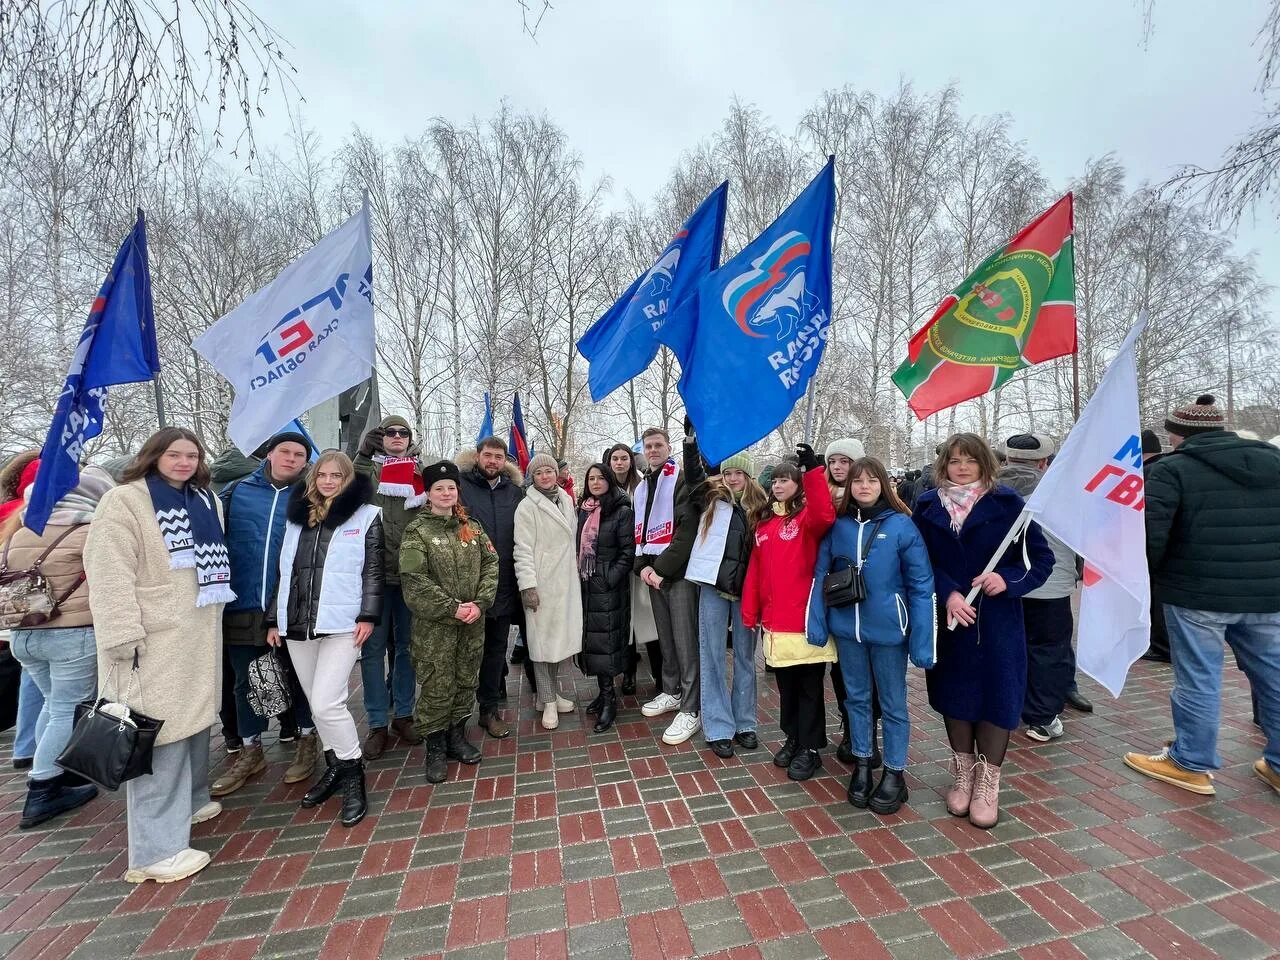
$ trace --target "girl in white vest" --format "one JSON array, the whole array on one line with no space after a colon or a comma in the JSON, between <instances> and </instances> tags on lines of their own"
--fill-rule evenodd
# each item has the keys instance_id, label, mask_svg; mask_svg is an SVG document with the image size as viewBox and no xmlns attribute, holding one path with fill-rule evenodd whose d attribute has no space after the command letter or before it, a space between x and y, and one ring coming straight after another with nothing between
<instances>
[{"instance_id":1,"label":"girl in white vest","mask_svg":"<svg viewBox=\"0 0 1280 960\"><path fill-rule=\"evenodd\" d=\"M531 460L527 473L531 486L515 512L514 557L517 580L525 610L529 656L534 672L539 706L543 709L542 726L554 730L559 724L558 714L573 712L575 702L560 696L558 680L563 668L582 648L582 609L576 545L577 517L572 498L558 486L558 464L552 457L540 453Z\"/></svg>"},{"instance_id":2,"label":"girl in white vest","mask_svg":"<svg viewBox=\"0 0 1280 960\"><path fill-rule=\"evenodd\" d=\"M384 587L383 534L379 508L368 503L373 490L368 476L356 474L350 458L337 450L323 453L291 496L287 512L288 522L280 557L280 578L275 602L268 611L268 643L276 647L284 638L325 749L326 769L318 782L302 797L303 808L318 806L341 788L343 797L339 819L348 828L361 822L367 810L363 762L357 726L347 706L349 679L362 647L381 617Z\"/></svg>"}]
</instances>

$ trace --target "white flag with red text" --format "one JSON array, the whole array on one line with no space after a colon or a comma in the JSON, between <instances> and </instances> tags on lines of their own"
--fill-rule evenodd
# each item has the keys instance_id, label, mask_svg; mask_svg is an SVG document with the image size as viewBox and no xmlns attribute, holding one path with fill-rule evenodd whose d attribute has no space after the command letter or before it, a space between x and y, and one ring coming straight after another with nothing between
<instances>
[{"instance_id":1,"label":"white flag with red text","mask_svg":"<svg viewBox=\"0 0 1280 960\"><path fill-rule=\"evenodd\" d=\"M1124 685L1129 667L1148 649L1150 638L1150 588L1145 546L1144 508L1145 504L1140 435L1135 344L1147 321L1142 314L1122 345L1081 416L1025 506L1034 519L1084 559L1085 567L1078 628L1078 666L1118 697Z\"/></svg>"}]
</instances>

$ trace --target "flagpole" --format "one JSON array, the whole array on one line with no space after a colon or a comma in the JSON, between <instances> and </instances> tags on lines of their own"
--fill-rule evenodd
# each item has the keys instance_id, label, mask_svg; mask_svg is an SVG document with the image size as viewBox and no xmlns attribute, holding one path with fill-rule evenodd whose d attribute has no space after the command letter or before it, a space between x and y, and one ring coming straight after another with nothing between
<instances>
[{"instance_id":1,"label":"flagpole","mask_svg":"<svg viewBox=\"0 0 1280 960\"><path fill-rule=\"evenodd\" d=\"M814 412L815 392L814 385L815 377L810 382L807 392L807 398L805 424L804 431L804 441L807 445L811 442L812 432L812 427Z\"/></svg>"},{"instance_id":2,"label":"flagpole","mask_svg":"<svg viewBox=\"0 0 1280 960\"><path fill-rule=\"evenodd\" d=\"M993 571L1008 548L1025 528L1031 519L1030 513L1024 509L1015 520L1010 529L994 552L992 557L979 576L983 576ZM965 598L965 602L971 605L976 598L981 588L974 585ZM957 622L954 618L948 617L947 630L954 630Z\"/></svg>"},{"instance_id":3,"label":"flagpole","mask_svg":"<svg viewBox=\"0 0 1280 960\"><path fill-rule=\"evenodd\" d=\"M162 429L166 427L166 419L161 378L158 373L153 379L154 393L155 397L159 428Z\"/></svg>"}]
</instances>

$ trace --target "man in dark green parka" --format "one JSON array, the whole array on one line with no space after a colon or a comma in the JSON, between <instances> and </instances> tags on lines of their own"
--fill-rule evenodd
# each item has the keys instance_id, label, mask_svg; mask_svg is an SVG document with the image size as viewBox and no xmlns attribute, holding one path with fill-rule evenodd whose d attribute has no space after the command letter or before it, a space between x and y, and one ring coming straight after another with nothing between
<instances>
[{"instance_id":1,"label":"man in dark green parka","mask_svg":"<svg viewBox=\"0 0 1280 960\"><path fill-rule=\"evenodd\" d=\"M1144 489L1148 564L1166 616L1175 680L1170 697L1176 738L1168 748L1156 755L1126 754L1125 763L1144 774L1201 795L1215 793L1210 773L1222 764L1216 751L1225 645L1230 645L1253 688L1267 742L1263 757L1254 764L1254 773L1280 793L1280 449L1225 431L1225 418L1211 395L1202 395L1193 405L1173 411L1165 421L1173 452L1151 465Z\"/></svg>"}]
</instances>

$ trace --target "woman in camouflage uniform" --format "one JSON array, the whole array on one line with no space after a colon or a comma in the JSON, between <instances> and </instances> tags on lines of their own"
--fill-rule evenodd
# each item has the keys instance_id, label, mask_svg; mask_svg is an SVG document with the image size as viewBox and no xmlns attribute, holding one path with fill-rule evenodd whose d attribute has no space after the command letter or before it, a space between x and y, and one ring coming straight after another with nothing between
<instances>
[{"instance_id":1,"label":"woman in camouflage uniform","mask_svg":"<svg viewBox=\"0 0 1280 960\"><path fill-rule=\"evenodd\" d=\"M481 762L481 752L466 739L464 731L472 710L484 645L484 613L495 600L499 564L494 548L478 522L469 518L458 497L459 468L451 461L440 461L423 471L429 503L405 529L398 558L403 594L413 618L411 650L420 689L414 712L415 731L426 739L426 779L433 784L445 781L447 759L469 764Z\"/></svg>"}]
</instances>

